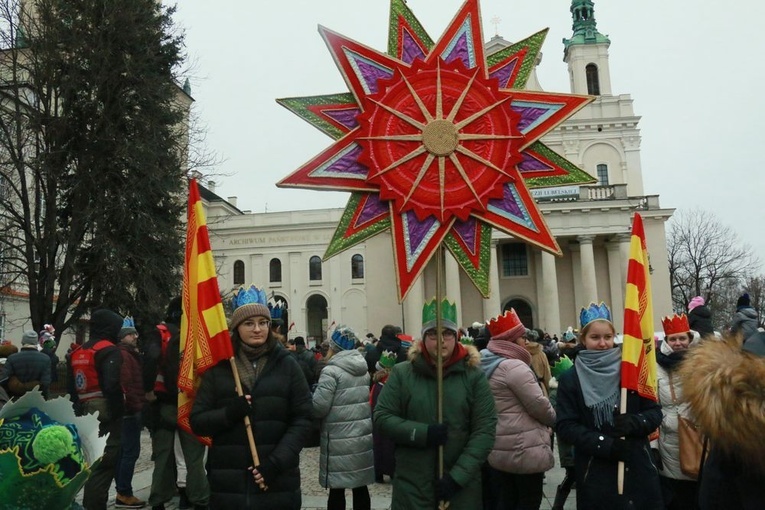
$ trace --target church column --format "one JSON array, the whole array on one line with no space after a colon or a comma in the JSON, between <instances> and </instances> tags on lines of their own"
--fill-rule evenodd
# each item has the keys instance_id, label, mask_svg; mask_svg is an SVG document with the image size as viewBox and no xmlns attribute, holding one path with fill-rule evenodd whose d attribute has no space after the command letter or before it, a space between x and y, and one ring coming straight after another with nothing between
<instances>
[{"instance_id":1,"label":"church column","mask_svg":"<svg viewBox=\"0 0 765 510\"><path fill-rule=\"evenodd\" d=\"M542 280L542 302L540 303L542 307L544 320L541 325L544 330L550 332L560 332L560 309L555 256L543 250L541 254Z\"/></svg>"},{"instance_id":2,"label":"church column","mask_svg":"<svg viewBox=\"0 0 765 510\"><path fill-rule=\"evenodd\" d=\"M582 235L577 237L580 245L581 268L584 303L582 306L586 306L589 302L594 302L598 301L593 245L594 235Z\"/></svg>"},{"instance_id":3,"label":"church column","mask_svg":"<svg viewBox=\"0 0 765 510\"><path fill-rule=\"evenodd\" d=\"M499 269L498 265L500 262L498 255L498 243L492 240L491 247L491 254L489 279L490 291L490 297L483 299L483 318L484 322L499 315L501 311L501 301L499 273Z\"/></svg>"},{"instance_id":4,"label":"church column","mask_svg":"<svg viewBox=\"0 0 765 510\"><path fill-rule=\"evenodd\" d=\"M422 311L424 303L424 279L421 274L413 283L403 303L404 323L403 325L404 333L412 336L415 338L420 338L422 323Z\"/></svg>"},{"instance_id":5,"label":"church column","mask_svg":"<svg viewBox=\"0 0 765 510\"><path fill-rule=\"evenodd\" d=\"M622 259L620 242L618 238L608 241L606 244L608 260L609 278L609 282L611 298L609 305L611 307L613 322L617 332L619 333L623 332L623 314L614 312L624 309L624 291L626 284L626 278L622 277L624 271L622 266L626 266L627 261Z\"/></svg>"},{"instance_id":6,"label":"church column","mask_svg":"<svg viewBox=\"0 0 765 510\"><path fill-rule=\"evenodd\" d=\"M616 236L618 242L620 255L621 259L621 275L622 281L624 281L626 286L627 273L630 254L631 233L621 233Z\"/></svg>"},{"instance_id":7,"label":"church column","mask_svg":"<svg viewBox=\"0 0 765 510\"><path fill-rule=\"evenodd\" d=\"M458 327L462 325L462 305L460 279L460 268L458 263L449 250L446 250L445 257L445 297L450 301L456 303L457 316L456 318Z\"/></svg>"}]
</instances>

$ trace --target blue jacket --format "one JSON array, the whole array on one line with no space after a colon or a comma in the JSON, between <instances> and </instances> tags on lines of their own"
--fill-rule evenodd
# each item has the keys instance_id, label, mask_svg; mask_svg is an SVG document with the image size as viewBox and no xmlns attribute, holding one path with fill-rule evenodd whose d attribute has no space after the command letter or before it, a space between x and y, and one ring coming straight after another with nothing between
<instances>
[{"instance_id":1,"label":"blue jacket","mask_svg":"<svg viewBox=\"0 0 765 510\"><path fill-rule=\"evenodd\" d=\"M47 398L49 388L51 381L51 363L49 357L35 348L23 348L18 352L13 354L8 357L6 363L6 376L9 378L14 375L18 378L21 383L29 383L35 381L39 382L42 393Z\"/></svg>"}]
</instances>

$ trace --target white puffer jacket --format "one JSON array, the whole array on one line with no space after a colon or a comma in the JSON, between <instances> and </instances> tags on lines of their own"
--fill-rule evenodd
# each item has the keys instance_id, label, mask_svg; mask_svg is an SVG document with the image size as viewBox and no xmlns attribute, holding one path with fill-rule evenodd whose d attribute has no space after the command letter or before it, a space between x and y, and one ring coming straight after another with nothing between
<instances>
[{"instance_id":1,"label":"white puffer jacket","mask_svg":"<svg viewBox=\"0 0 765 510\"><path fill-rule=\"evenodd\" d=\"M684 475L680 468L679 453L678 420L679 415L692 420L687 402L682 404L683 393L681 380L676 370L671 372L657 364L657 377L659 400L662 408L663 418L660 427L658 445L663 466L660 474L665 477L682 480L693 480L693 478ZM670 375L674 390L675 400L672 399L672 389L670 385Z\"/></svg>"},{"instance_id":2,"label":"white puffer jacket","mask_svg":"<svg viewBox=\"0 0 765 510\"><path fill-rule=\"evenodd\" d=\"M353 488L375 483L371 408L369 402L370 378L366 361L361 353L356 349L339 352L333 355L321 373L318 383L313 395L314 419L321 419L320 456L320 466L319 479L321 486L327 488Z\"/></svg>"}]
</instances>

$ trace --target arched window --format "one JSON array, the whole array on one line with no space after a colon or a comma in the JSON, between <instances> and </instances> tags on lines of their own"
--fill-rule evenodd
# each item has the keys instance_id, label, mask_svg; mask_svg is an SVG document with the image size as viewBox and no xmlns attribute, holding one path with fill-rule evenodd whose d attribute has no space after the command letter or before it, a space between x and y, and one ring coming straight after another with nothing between
<instances>
[{"instance_id":1,"label":"arched window","mask_svg":"<svg viewBox=\"0 0 765 510\"><path fill-rule=\"evenodd\" d=\"M359 254L352 255L351 263L352 279L360 279L364 278L364 261L363 256Z\"/></svg>"},{"instance_id":2,"label":"arched window","mask_svg":"<svg viewBox=\"0 0 765 510\"><path fill-rule=\"evenodd\" d=\"M606 164L598 164L596 168L597 170L597 174L598 184L602 186L609 186L608 167Z\"/></svg>"},{"instance_id":3,"label":"arched window","mask_svg":"<svg viewBox=\"0 0 765 510\"><path fill-rule=\"evenodd\" d=\"M245 269L244 262L240 260L234 261L233 276L233 285L244 285L245 281Z\"/></svg>"},{"instance_id":4,"label":"arched window","mask_svg":"<svg viewBox=\"0 0 765 510\"><path fill-rule=\"evenodd\" d=\"M318 281L322 280L322 271L321 258L317 256L312 256L309 261L309 280L314 281Z\"/></svg>"},{"instance_id":5,"label":"arched window","mask_svg":"<svg viewBox=\"0 0 765 510\"><path fill-rule=\"evenodd\" d=\"M588 94L593 95L600 95L599 79L599 75L597 66L591 63L586 66L586 77Z\"/></svg>"},{"instance_id":6,"label":"arched window","mask_svg":"<svg viewBox=\"0 0 765 510\"><path fill-rule=\"evenodd\" d=\"M272 283L280 283L282 280L282 267L280 259L276 258L270 259L269 268L269 281Z\"/></svg>"}]
</instances>

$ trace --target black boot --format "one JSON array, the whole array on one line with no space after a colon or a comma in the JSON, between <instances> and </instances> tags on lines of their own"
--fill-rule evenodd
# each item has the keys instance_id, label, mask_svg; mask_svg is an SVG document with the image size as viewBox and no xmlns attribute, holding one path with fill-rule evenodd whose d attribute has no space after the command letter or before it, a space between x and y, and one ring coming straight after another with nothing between
<instances>
[{"instance_id":1,"label":"black boot","mask_svg":"<svg viewBox=\"0 0 765 510\"><path fill-rule=\"evenodd\" d=\"M564 510L564 506L571 489L569 487L565 487L563 483L557 487L556 494L553 505L552 506L552 510Z\"/></svg>"}]
</instances>

